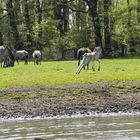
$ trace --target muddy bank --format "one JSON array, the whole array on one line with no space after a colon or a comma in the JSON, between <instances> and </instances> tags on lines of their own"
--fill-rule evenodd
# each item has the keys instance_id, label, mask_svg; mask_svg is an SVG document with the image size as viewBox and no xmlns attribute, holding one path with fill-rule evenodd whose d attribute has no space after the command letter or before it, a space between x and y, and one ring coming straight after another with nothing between
<instances>
[{"instance_id":1,"label":"muddy bank","mask_svg":"<svg viewBox=\"0 0 140 140\"><path fill-rule=\"evenodd\" d=\"M84 114L88 114L88 112L104 113L119 112L119 111L126 112L133 110L134 111L140 111L140 82L117 81L112 83L112 82L103 81L96 83L81 84L71 85L61 85L53 87L45 86L36 87L18 88L0 88L0 118L8 118L15 117L13 118L24 117L37 117L35 116L46 117L60 115L70 115L78 113Z\"/></svg>"}]
</instances>

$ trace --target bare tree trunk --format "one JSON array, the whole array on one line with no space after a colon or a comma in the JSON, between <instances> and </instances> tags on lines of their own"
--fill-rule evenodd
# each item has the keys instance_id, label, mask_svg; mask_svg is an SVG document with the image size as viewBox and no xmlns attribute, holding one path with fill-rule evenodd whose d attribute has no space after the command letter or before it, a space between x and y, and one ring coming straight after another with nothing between
<instances>
[{"instance_id":1,"label":"bare tree trunk","mask_svg":"<svg viewBox=\"0 0 140 140\"><path fill-rule=\"evenodd\" d=\"M6 6L8 14L9 24L10 28L10 32L13 36L13 44L15 48L16 49L20 49L21 45L20 47L19 35L16 22L15 15L14 13L12 0L7 0L6 2Z\"/></svg>"},{"instance_id":2,"label":"bare tree trunk","mask_svg":"<svg viewBox=\"0 0 140 140\"><path fill-rule=\"evenodd\" d=\"M1 30L0 33L0 45L3 45L3 38Z\"/></svg>"},{"instance_id":3,"label":"bare tree trunk","mask_svg":"<svg viewBox=\"0 0 140 140\"><path fill-rule=\"evenodd\" d=\"M139 24L140 22L140 0L137 0L137 18Z\"/></svg>"},{"instance_id":4,"label":"bare tree trunk","mask_svg":"<svg viewBox=\"0 0 140 140\"><path fill-rule=\"evenodd\" d=\"M0 45L3 45L3 38L1 26L1 20L0 22ZM0 18L2 16L3 12L4 11L0 11ZM1 9L1 5L0 7Z\"/></svg>"},{"instance_id":5,"label":"bare tree trunk","mask_svg":"<svg viewBox=\"0 0 140 140\"><path fill-rule=\"evenodd\" d=\"M132 27L131 26L131 11L130 4L130 0L127 0L128 10L128 20L127 25L128 23L128 28Z\"/></svg>"},{"instance_id":6,"label":"bare tree trunk","mask_svg":"<svg viewBox=\"0 0 140 140\"><path fill-rule=\"evenodd\" d=\"M132 11L130 7L130 0L127 0L128 10L128 20L127 25L128 29L129 39L130 47L133 48L134 48L135 42L133 36L131 34L131 26L132 28L131 18L132 14L131 13Z\"/></svg>"},{"instance_id":7,"label":"bare tree trunk","mask_svg":"<svg viewBox=\"0 0 140 140\"><path fill-rule=\"evenodd\" d=\"M63 19L64 29L64 33L66 33L69 29L69 8L67 6L63 6ZM64 5L67 5L68 4L67 0L65 0L64 3Z\"/></svg>"},{"instance_id":8,"label":"bare tree trunk","mask_svg":"<svg viewBox=\"0 0 140 140\"><path fill-rule=\"evenodd\" d=\"M85 0L85 1L87 4L88 5L90 14L91 14L94 26L95 40L96 47L97 46L101 46L102 48L102 37L101 32L100 21L98 13L98 0L93 0L95 1L91 0Z\"/></svg>"},{"instance_id":9,"label":"bare tree trunk","mask_svg":"<svg viewBox=\"0 0 140 140\"><path fill-rule=\"evenodd\" d=\"M39 40L37 43L38 49L42 50L42 45L41 41L42 37L42 28L41 24L42 20L42 8L40 0L36 0L36 12L37 18L37 22L39 26L38 36Z\"/></svg>"},{"instance_id":10,"label":"bare tree trunk","mask_svg":"<svg viewBox=\"0 0 140 140\"><path fill-rule=\"evenodd\" d=\"M31 47L32 43L32 39L31 34L32 33L30 21L29 8L28 4L28 0L24 0L23 3L23 11L25 23L26 28L27 32L26 35L27 45L26 43L27 47Z\"/></svg>"},{"instance_id":11,"label":"bare tree trunk","mask_svg":"<svg viewBox=\"0 0 140 140\"><path fill-rule=\"evenodd\" d=\"M14 0L14 4L15 2L14 6L15 12L14 10L15 14L15 18L17 19L17 23L19 18L20 20L21 10L20 5L21 7L20 1L22 0Z\"/></svg>"},{"instance_id":12,"label":"bare tree trunk","mask_svg":"<svg viewBox=\"0 0 140 140\"><path fill-rule=\"evenodd\" d=\"M104 0L104 33L105 45L105 49L106 51L110 51L111 49L111 36L109 22L109 11L110 1L108 0Z\"/></svg>"},{"instance_id":13,"label":"bare tree trunk","mask_svg":"<svg viewBox=\"0 0 140 140\"><path fill-rule=\"evenodd\" d=\"M59 4L55 5L54 11L55 19L59 21L58 25L58 29L60 33L60 37L63 38L65 34L69 29L69 21L68 23L69 19L69 8L65 5L67 5L68 0L63 0L62 3L57 3ZM61 53L62 57L62 59L65 59L65 51L64 53L65 46L62 44L64 43L60 44L60 48L59 49ZM61 42L63 40L62 38Z\"/></svg>"}]
</instances>

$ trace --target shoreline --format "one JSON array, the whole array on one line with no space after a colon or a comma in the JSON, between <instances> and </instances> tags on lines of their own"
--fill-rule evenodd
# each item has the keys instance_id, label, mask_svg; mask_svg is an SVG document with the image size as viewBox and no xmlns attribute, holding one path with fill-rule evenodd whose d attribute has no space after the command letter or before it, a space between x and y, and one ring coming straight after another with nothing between
<instances>
[{"instance_id":1,"label":"shoreline","mask_svg":"<svg viewBox=\"0 0 140 140\"><path fill-rule=\"evenodd\" d=\"M50 120L55 119L60 119L67 118L65 119L70 118L89 117L122 117L120 116L124 117L122 116L126 117L124 116L128 117L133 116L133 117L138 116L140 116L140 111L131 111L133 110L126 112L109 113L103 113L89 112L86 114L81 114L79 113L70 115L54 116L48 117L38 116L31 118L33 117L28 117L12 118L0 118L1 123L2 122L7 121L26 121L30 120L28 121L33 120L42 120L46 119Z\"/></svg>"},{"instance_id":2,"label":"shoreline","mask_svg":"<svg viewBox=\"0 0 140 140\"><path fill-rule=\"evenodd\" d=\"M58 116L72 116L77 114L82 116L98 114L119 114L119 112L126 113L127 115L127 112L139 114L140 110L140 82L120 81L111 82L105 81L100 81L102 82L70 85L48 86L29 87L25 88L0 88L0 119L7 119L14 118L16 119L21 118L25 119L30 118L54 118Z\"/></svg>"}]
</instances>

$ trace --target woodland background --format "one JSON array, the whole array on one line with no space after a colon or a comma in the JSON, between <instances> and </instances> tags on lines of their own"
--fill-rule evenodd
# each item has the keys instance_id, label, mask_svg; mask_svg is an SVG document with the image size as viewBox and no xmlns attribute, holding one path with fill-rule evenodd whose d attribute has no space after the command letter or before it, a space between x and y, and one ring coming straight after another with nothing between
<instances>
[{"instance_id":1,"label":"woodland background","mask_svg":"<svg viewBox=\"0 0 140 140\"><path fill-rule=\"evenodd\" d=\"M33 50L37 49L41 50L45 59L49 59L56 60L72 59L76 57L76 49L83 47L88 47L101 46L103 49L103 56L111 58L112 57L119 57L137 54L139 54L140 42L140 0L0 0L0 45L7 44L13 49L19 50L24 49L28 51L32 54Z\"/></svg>"}]
</instances>

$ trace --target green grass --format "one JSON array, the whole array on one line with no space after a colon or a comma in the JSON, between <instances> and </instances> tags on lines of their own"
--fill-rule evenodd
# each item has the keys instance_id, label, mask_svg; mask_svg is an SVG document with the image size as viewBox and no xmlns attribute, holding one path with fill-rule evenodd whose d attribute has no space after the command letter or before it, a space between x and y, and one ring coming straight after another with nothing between
<instances>
[{"instance_id":1,"label":"green grass","mask_svg":"<svg viewBox=\"0 0 140 140\"><path fill-rule=\"evenodd\" d=\"M33 62L29 62L29 65L24 65L23 61L22 63L21 61L19 65L15 64L15 67L9 68L0 68L0 87L19 87L34 86L39 85L37 86L46 85L53 85L64 84L91 83L103 80L113 81L116 80L120 80L122 81L127 80L136 81L140 80L140 59L102 59L101 62L101 71L97 71L93 72L91 69L91 64L89 70L82 70L80 74L76 75L75 73L77 69L77 61L66 61L42 62L41 66L34 65ZM97 69L97 63L96 65L96 71Z\"/></svg>"}]
</instances>

